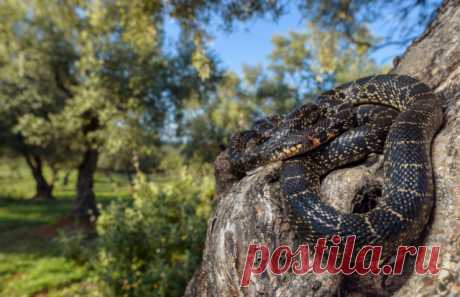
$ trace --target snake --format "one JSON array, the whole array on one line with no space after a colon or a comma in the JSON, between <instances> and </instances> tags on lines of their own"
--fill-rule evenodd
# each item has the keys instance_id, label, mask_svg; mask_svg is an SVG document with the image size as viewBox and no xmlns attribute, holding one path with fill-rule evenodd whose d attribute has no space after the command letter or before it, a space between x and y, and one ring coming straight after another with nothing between
<instances>
[{"instance_id":1,"label":"snake","mask_svg":"<svg viewBox=\"0 0 460 297\"><path fill-rule=\"evenodd\" d=\"M356 247L367 245L379 245L391 251L398 245L410 243L418 239L429 220L434 202L434 182L431 150L433 139L443 122L443 113L440 100L425 83L407 75L385 74L365 77L339 86L316 97L314 101L303 105L283 116L275 115L255 122L251 129L234 134L230 140L228 155L233 170L245 173L273 162L281 161L281 183L282 197L288 201L290 225L294 226L297 236L309 242L314 242L320 238L331 239L335 234L341 237L354 236ZM374 207L365 212L347 213L332 207L321 200L320 189L321 178L334 169L366 158L371 153L383 153L383 182L381 194Z\"/></svg>"}]
</instances>

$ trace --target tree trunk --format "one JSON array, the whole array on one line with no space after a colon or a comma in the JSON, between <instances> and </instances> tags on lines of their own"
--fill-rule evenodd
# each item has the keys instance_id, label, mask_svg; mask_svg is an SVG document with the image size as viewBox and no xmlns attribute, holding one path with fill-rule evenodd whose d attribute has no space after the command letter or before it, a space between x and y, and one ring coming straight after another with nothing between
<instances>
[{"instance_id":1,"label":"tree trunk","mask_svg":"<svg viewBox=\"0 0 460 297\"><path fill-rule=\"evenodd\" d=\"M439 9L435 19L422 36L409 47L403 57L398 59L392 72L411 75L425 82L442 98L445 111L445 124L433 143L433 163L436 187L436 201L431 221L424 235L423 244L429 246L441 246L440 273L436 275L415 275L410 269L400 276L363 277L308 273L302 276L296 276L291 273L278 277L267 271L258 276L252 276L248 287L240 288L240 281L249 243L265 243L272 252L275 247L285 244L295 248L293 237L286 214L287 208L280 196L280 186L277 176L279 164L273 164L259 169L240 180L229 171L229 164L225 154L221 154L216 161L216 181L218 190L215 211L208 223L207 238L202 264L188 285L185 296L331 296L409 296L413 297L430 296L460 296L460 288L460 171L460 0L445 0ZM321 186L322 195L326 202L343 211L352 210L352 198L364 185L380 183L382 178L382 156L368 160L363 165L337 170L327 176Z\"/></svg>"},{"instance_id":2,"label":"tree trunk","mask_svg":"<svg viewBox=\"0 0 460 297\"><path fill-rule=\"evenodd\" d=\"M99 214L96 203L94 189L93 190L94 182L94 175L97 167L98 157L98 150L89 147L85 152L82 160L78 168L78 174L76 186L76 190L77 194L75 200L74 214L83 222L90 222L95 220Z\"/></svg>"},{"instance_id":3,"label":"tree trunk","mask_svg":"<svg viewBox=\"0 0 460 297\"><path fill-rule=\"evenodd\" d=\"M28 165L30 169L36 185L36 191L32 199L43 200L53 200L54 198L52 194L53 188L53 183L48 183L43 173L43 164L42 160L39 156L35 155L30 155L24 152L24 156Z\"/></svg>"}]
</instances>

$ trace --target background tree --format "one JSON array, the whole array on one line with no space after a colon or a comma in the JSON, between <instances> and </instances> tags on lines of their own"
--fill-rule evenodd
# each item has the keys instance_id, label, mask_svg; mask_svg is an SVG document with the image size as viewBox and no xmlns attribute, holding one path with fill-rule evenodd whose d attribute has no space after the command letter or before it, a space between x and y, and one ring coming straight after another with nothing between
<instances>
[{"instance_id":1,"label":"background tree","mask_svg":"<svg viewBox=\"0 0 460 297\"><path fill-rule=\"evenodd\" d=\"M36 191L34 198L52 199L52 183L45 178L43 169L46 162L53 164L58 160L61 150L51 138L46 141L46 145L36 145L28 141L18 125L21 119L26 115L45 118L63 108L65 94L59 88L58 82L54 78L54 73L61 71L60 60L69 53L69 49L57 42L57 34L45 36L38 36L39 32L18 24L23 17L25 5L20 6L13 2L1 2L1 23L0 37L2 41L0 47L0 115L2 145L24 157L30 169L36 183ZM31 130L39 127L32 125ZM55 50L54 54L50 54L51 50ZM68 60L74 59L69 55Z\"/></svg>"},{"instance_id":2,"label":"background tree","mask_svg":"<svg viewBox=\"0 0 460 297\"><path fill-rule=\"evenodd\" d=\"M1 64L2 68L2 99L6 108L2 109L7 115L15 107L24 108L13 115L14 121L8 123L8 132L20 135L26 144L51 152L48 148L57 146L65 148L68 155L79 156L78 173L76 188L75 213L82 217L87 217L89 212L97 215L93 186L93 178L100 152L105 149L112 150L129 143L133 152L141 142L132 140L137 135L159 137L160 130L166 124L167 114L176 114L174 107L193 89L202 89L208 87L198 77L198 72L191 65L193 59L198 60L195 46L189 47L188 60L184 60L184 52L172 57L163 46L162 20L164 9L160 3L138 1L110 3L95 1L71 1L59 4L51 4L40 1L29 1L25 2L7 1L1 4L1 11L5 17L2 26ZM131 133L121 133L115 131L129 129Z\"/></svg>"}]
</instances>

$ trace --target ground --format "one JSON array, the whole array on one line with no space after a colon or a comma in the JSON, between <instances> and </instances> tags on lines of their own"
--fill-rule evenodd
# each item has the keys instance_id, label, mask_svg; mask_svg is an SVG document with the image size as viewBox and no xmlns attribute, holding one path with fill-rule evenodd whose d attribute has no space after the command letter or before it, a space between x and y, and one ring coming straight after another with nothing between
<instances>
[{"instance_id":1,"label":"ground","mask_svg":"<svg viewBox=\"0 0 460 297\"><path fill-rule=\"evenodd\" d=\"M72 200L74 196L75 172L71 174L67 185L63 185L62 177L57 181L55 191L56 201L34 201L29 198L33 195L34 183L25 165L21 162L11 162L4 159L0 164L0 296L16 297L31 296L98 296L99 286L90 268L89 264L84 261L78 261L78 257L69 257L62 244L62 234L75 234L75 225L68 215L72 207ZM95 183L95 189L98 203L103 207L109 204L112 199L125 198L130 195L130 187L127 178L121 175L109 175L102 173L97 173Z\"/></svg>"}]
</instances>

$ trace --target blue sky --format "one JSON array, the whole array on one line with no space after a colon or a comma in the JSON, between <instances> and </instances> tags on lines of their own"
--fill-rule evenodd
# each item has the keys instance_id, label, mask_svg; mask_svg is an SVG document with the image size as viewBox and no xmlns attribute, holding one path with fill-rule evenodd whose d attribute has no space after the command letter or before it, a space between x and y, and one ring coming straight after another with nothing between
<instances>
[{"instance_id":1,"label":"blue sky","mask_svg":"<svg viewBox=\"0 0 460 297\"><path fill-rule=\"evenodd\" d=\"M272 45L271 41L274 34L283 35L287 35L289 31L304 31L305 25L300 15L296 9L290 9L289 13L283 16L276 22L268 18L259 18L246 23L237 25L234 31L229 33L211 28L210 32L214 35L210 46L217 54L220 59L223 66L241 75L242 64L254 65L259 63L263 65L267 63L269 55L272 49ZM394 57L403 53L406 48L402 46L388 46L374 52L372 56L378 64L391 64ZM391 29L391 24L395 24L394 13L383 13L380 19L370 25L372 33L376 36L385 36ZM166 26L167 35L172 36L177 35L178 29L173 20L169 19ZM420 34L424 28L420 26L414 26L410 31L416 36Z\"/></svg>"}]
</instances>

